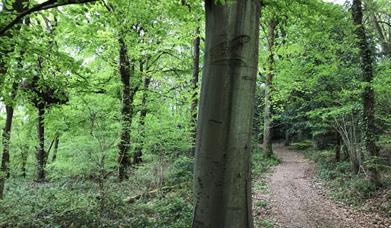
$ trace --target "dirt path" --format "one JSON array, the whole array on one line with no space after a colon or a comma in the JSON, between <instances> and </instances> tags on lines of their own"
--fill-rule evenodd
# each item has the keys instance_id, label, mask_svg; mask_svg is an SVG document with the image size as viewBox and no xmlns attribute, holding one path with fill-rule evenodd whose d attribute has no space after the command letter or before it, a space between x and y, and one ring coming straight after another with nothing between
<instances>
[{"instance_id":1,"label":"dirt path","mask_svg":"<svg viewBox=\"0 0 391 228\"><path fill-rule=\"evenodd\" d=\"M256 207L256 216L263 217L268 217L274 223L274 227L295 228L359 228L382 227L391 227L390 221L385 221L375 214L366 214L358 212L354 212L351 208L337 204L325 196L325 191L322 186L314 181L314 166L311 161L304 159L303 155L280 145L274 145L274 151L281 160L281 164L273 168L270 175L267 178L268 189L259 192L255 191L254 196L254 205L260 205L256 202L260 200L268 202L266 208Z\"/></svg>"}]
</instances>

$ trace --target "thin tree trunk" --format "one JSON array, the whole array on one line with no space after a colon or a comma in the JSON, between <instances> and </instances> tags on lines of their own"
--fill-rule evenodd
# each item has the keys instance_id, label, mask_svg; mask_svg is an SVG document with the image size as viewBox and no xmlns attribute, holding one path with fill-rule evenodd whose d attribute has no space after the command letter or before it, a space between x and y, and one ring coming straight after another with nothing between
<instances>
[{"instance_id":1,"label":"thin tree trunk","mask_svg":"<svg viewBox=\"0 0 391 228\"><path fill-rule=\"evenodd\" d=\"M0 183L0 199L2 199L4 190L5 180L9 175L9 148L11 132L13 117L14 109L12 106L6 105L6 121L5 126L3 132L3 151L1 164Z\"/></svg>"},{"instance_id":2,"label":"thin tree trunk","mask_svg":"<svg viewBox=\"0 0 391 228\"><path fill-rule=\"evenodd\" d=\"M130 144L130 135L132 114L130 96L131 96L130 79L132 73L130 63L127 52L127 48L124 40L121 37L119 40L120 47L119 54L119 68L122 85L123 88L122 93L122 125L121 140L118 146L119 150L118 163L118 172L119 180L121 181L127 177L126 172L130 164L129 154Z\"/></svg>"},{"instance_id":3,"label":"thin tree trunk","mask_svg":"<svg viewBox=\"0 0 391 228\"><path fill-rule=\"evenodd\" d=\"M11 131L13 119L14 109L12 105L6 105L6 121L5 126L3 132L3 150L1 166L2 175L3 175L8 178L9 176L9 163L10 159L9 150L10 145Z\"/></svg>"},{"instance_id":4,"label":"thin tree trunk","mask_svg":"<svg viewBox=\"0 0 391 228\"><path fill-rule=\"evenodd\" d=\"M364 149L368 152L370 156L376 159L378 157L378 153L376 145L376 140L377 136L375 124L375 96L372 83L373 77L373 61L366 35L365 26L364 28L363 19L362 4L361 0L353 0L352 9L352 13L353 21L356 26L355 33L358 39L358 46L360 50L360 54L362 75L362 80L366 83L364 89L362 96L363 96L363 135ZM368 166L368 173L369 179L373 184L378 185L380 184L380 180L378 171L375 165Z\"/></svg>"},{"instance_id":5,"label":"thin tree trunk","mask_svg":"<svg viewBox=\"0 0 391 228\"><path fill-rule=\"evenodd\" d=\"M250 141L255 99L255 87L257 72L259 28L259 0L237 0L221 5L213 0L207 0L205 4L206 12L206 51L202 85L198 127L194 181L194 208L193 227L237 227L244 228L253 227L251 204L251 182L249 162L250 154Z\"/></svg>"},{"instance_id":6,"label":"thin tree trunk","mask_svg":"<svg viewBox=\"0 0 391 228\"><path fill-rule=\"evenodd\" d=\"M6 104L6 120L4 128L2 138L3 136L3 151L1 163L0 182L0 199L3 199L5 180L10 177L9 168L10 156L9 152L11 136L12 125L14 112L14 108L12 104ZM10 98L12 101L16 98L18 84L14 83L12 87L12 89Z\"/></svg>"},{"instance_id":7,"label":"thin tree trunk","mask_svg":"<svg viewBox=\"0 0 391 228\"><path fill-rule=\"evenodd\" d=\"M339 162L341 159L341 145L342 143L341 138L338 134L337 137L337 142L335 148L335 158L336 162Z\"/></svg>"},{"instance_id":8,"label":"thin tree trunk","mask_svg":"<svg viewBox=\"0 0 391 228\"><path fill-rule=\"evenodd\" d=\"M358 158L353 156L351 156L352 169L352 173L354 174L358 174L360 170L360 162Z\"/></svg>"},{"instance_id":9,"label":"thin tree trunk","mask_svg":"<svg viewBox=\"0 0 391 228\"><path fill-rule=\"evenodd\" d=\"M9 153L9 148L11 136L12 123L13 119L14 108L12 104L6 104L6 121L2 136L3 138L3 151L1 163L0 178L0 199L3 199L4 195L5 180L9 177L10 173L9 172L9 160L10 162ZM28 0L15 0L13 3L11 8L7 8L7 4L4 4L4 10L10 12L15 11L19 13L23 11L28 7ZM10 100L13 101L16 97L18 87L18 83L14 82L12 86ZM0 77L4 77L7 71L4 60L0 58ZM12 48L11 50L6 50L4 53L12 52ZM0 34L0 37L5 36L4 34ZM11 36L10 34L5 35L7 36ZM3 82L1 79L0 83Z\"/></svg>"},{"instance_id":10,"label":"thin tree trunk","mask_svg":"<svg viewBox=\"0 0 391 228\"><path fill-rule=\"evenodd\" d=\"M391 58L391 42L388 41L386 36L384 35L384 31L381 26L379 22L377 17L376 17L375 13L372 13L371 16L374 26L379 36L381 48L382 48L382 52L384 55L385 56Z\"/></svg>"},{"instance_id":11,"label":"thin tree trunk","mask_svg":"<svg viewBox=\"0 0 391 228\"><path fill-rule=\"evenodd\" d=\"M268 25L268 49L269 55L267 61L267 65L268 71L266 75L265 99L264 118L264 136L263 141L264 151L267 157L271 157L273 153L272 146L272 112L271 108L272 104L272 88L274 61L274 50L273 50L275 43L275 30L279 22L275 19L272 19Z\"/></svg>"},{"instance_id":12,"label":"thin tree trunk","mask_svg":"<svg viewBox=\"0 0 391 228\"><path fill-rule=\"evenodd\" d=\"M193 42L193 67L192 88L192 92L191 115L191 137L192 141L191 154L193 157L195 154L196 141L197 129L197 118L198 96L199 91L198 93L199 87L198 89L199 74L200 66L199 68L200 56L200 27L196 27L196 37Z\"/></svg>"},{"instance_id":13,"label":"thin tree trunk","mask_svg":"<svg viewBox=\"0 0 391 228\"><path fill-rule=\"evenodd\" d=\"M147 113L147 102L148 92L149 86L151 79L150 77L146 76L144 80L144 88L142 98L141 109L139 119L140 140L140 143L138 147L137 147L133 157L133 163L136 165L142 162L142 151L144 143L145 135L145 120Z\"/></svg>"},{"instance_id":14,"label":"thin tree trunk","mask_svg":"<svg viewBox=\"0 0 391 228\"><path fill-rule=\"evenodd\" d=\"M52 148L53 148L53 146L55 143L57 137L57 133L56 133L53 139L50 144L48 149L45 154L46 155L45 160L47 161L49 160L49 156Z\"/></svg>"},{"instance_id":15,"label":"thin tree trunk","mask_svg":"<svg viewBox=\"0 0 391 228\"><path fill-rule=\"evenodd\" d=\"M60 137L58 133L56 133L54 144L54 148L52 157L52 161L51 161L52 163L55 162L57 155L59 143L59 137Z\"/></svg>"},{"instance_id":16,"label":"thin tree trunk","mask_svg":"<svg viewBox=\"0 0 391 228\"><path fill-rule=\"evenodd\" d=\"M37 108L38 110L37 131L38 141L38 145L36 153L37 165L36 181L39 182L44 182L45 180L45 170L46 162L45 141L45 130L44 123L45 109L45 105L43 104L38 104Z\"/></svg>"},{"instance_id":17,"label":"thin tree trunk","mask_svg":"<svg viewBox=\"0 0 391 228\"><path fill-rule=\"evenodd\" d=\"M290 144L290 139L291 141L290 137L289 126L288 124L286 130L285 128L285 133L284 146L289 146Z\"/></svg>"}]
</instances>

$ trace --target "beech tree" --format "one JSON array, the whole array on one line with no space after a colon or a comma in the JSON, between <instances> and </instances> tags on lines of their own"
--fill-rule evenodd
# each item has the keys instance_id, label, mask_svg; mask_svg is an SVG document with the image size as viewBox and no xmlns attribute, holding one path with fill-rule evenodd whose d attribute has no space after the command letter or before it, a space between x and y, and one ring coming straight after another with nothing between
<instances>
[{"instance_id":1,"label":"beech tree","mask_svg":"<svg viewBox=\"0 0 391 228\"><path fill-rule=\"evenodd\" d=\"M250 137L253 115L258 56L259 22L260 8L257 0L232 1L225 3L218 3L213 0L207 0L205 4L206 14L205 62L204 66L199 114L194 181L194 210L193 227L252 227L251 192L251 183L249 166L250 150Z\"/></svg>"}]
</instances>

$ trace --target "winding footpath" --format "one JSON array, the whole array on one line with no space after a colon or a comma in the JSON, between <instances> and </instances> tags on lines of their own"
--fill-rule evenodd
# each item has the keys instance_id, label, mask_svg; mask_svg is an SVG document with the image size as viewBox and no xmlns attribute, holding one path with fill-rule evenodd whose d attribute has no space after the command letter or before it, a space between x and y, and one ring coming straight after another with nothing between
<instances>
[{"instance_id":1,"label":"winding footpath","mask_svg":"<svg viewBox=\"0 0 391 228\"><path fill-rule=\"evenodd\" d=\"M391 228L391 222L389 218L382 218L377 214L371 214L354 211L350 207L338 204L327 197L325 193L326 190L315 180L314 164L299 153L281 145L274 145L274 151L280 159L281 163L272 169L270 174L266 179L268 188L263 190L255 189L253 194L253 198L255 210L255 216L259 219L267 218L275 225L272 227L291 228L361 228L382 227ZM259 201L266 202L266 206L256 206L260 205Z\"/></svg>"}]
</instances>

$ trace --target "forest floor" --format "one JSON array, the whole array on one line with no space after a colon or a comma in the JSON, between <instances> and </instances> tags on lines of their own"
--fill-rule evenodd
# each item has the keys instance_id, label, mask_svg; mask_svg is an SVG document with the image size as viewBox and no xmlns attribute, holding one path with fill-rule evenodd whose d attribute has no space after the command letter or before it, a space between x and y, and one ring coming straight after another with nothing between
<instances>
[{"instance_id":1,"label":"forest floor","mask_svg":"<svg viewBox=\"0 0 391 228\"><path fill-rule=\"evenodd\" d=\"M391 219L383 217L379 214L375 213L356 210L347 205L340 203L334 201L328 197L328 190L316 178L315 164L312 161L305 159L303 154L278 144L274 146L274 151L281 161L279 165L273 167L263 180L257 180L260 182L266 181L266 186L260 188L255 185L253 196L255 207L255 212L256 220L263 221L257 225L262 227L305 228L348 228L352 227L357 228L384 227L391 228Z\"/></svg>"}]
</instances>

